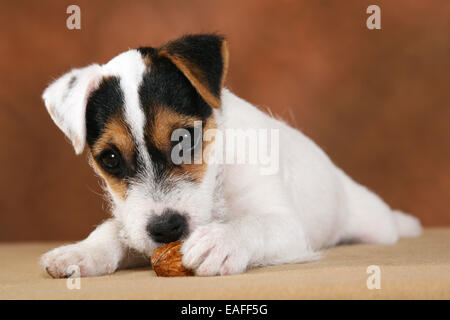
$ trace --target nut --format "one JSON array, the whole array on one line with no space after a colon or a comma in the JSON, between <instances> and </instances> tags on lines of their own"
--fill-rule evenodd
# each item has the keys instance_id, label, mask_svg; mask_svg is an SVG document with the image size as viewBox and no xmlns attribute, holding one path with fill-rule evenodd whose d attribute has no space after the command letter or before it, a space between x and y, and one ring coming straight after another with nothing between
<instances>
[{"instance_id":1,"label":"nut","mask_svg":"<svg viewBox=\"0 0 450 320\"><path fill-rule=\"evenodd\" d=\"M182 263L182 255L180 251L181 247L181 241L177 241L169 243L154 250L151 259L151 263L154 270L158 276L166 277L187 276L192 276L193 274L192 270L185 268Z\"/></svg>"}]
</instances>

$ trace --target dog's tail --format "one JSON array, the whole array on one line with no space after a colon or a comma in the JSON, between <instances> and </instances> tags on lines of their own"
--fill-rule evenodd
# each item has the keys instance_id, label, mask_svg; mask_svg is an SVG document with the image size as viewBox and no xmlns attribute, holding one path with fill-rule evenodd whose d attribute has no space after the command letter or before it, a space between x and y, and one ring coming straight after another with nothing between
<instances>
[{"instance_id":1,"label":"dog's tail","mask_svg":"<svg viewBox=\"0 0 450 320\"><path fill-rule=\"evenodd\" d=\"M399 235L401 237L416 237L422 234L422 227L420 221L415 217L398 210L393 210L393 213Z\"/></svg>"}]
</instances>

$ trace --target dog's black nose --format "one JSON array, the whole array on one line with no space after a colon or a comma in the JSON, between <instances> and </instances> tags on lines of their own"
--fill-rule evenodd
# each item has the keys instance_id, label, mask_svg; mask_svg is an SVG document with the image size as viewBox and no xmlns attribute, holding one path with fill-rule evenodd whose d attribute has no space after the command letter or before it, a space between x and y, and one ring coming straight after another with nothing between
<instances>
[{"instance_id":1,"label":"dog's black nose","mask_svg":"<svg viewBox=\"0 0 450 320\"><path fill-rule=\"evenodd\" d=\"M162 215L155 217L151 220L147 226L147 231L151 238L155 241L161 243L167 243L175 241L179 239L185 232L187 228L187 223L185 217L179 213L173 210L165 210Z\"/></svg>"}]
</instances>

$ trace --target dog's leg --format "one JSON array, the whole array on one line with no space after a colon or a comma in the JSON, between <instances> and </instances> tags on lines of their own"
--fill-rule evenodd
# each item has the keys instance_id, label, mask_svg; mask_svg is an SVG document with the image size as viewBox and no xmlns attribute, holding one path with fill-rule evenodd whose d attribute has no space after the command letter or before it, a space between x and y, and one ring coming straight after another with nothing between
<instances>
[{"instance_id":1,"label":"dog's leg","mask_svg":"<svg viewBox=\"0 0 450 320\"><path fill-rule=\"evenodd\" d=\"M136 265L141 257L134 255L130 255L127 247L121 242L119 237L120 225L117 221L111 219L106 221L95 229L85 240L72 244L59 247L48 252L41 257L40 264L53 278L61 278L70 276L68 268L74 265L79 267L81 276L96 276L113 273L119 266L123 268L127 267L131 264Z\"/></svg>"},{"instance_id":2,"label":"dog's leg","mask_svg":"<svg viewBox=\"0 0 450 320\"><path fill-rule=\"evenodd\" d=\"M250 266L258 266L301 262L319 259L319 254L310 249L303 227L292 212L282 208L274 208L272 212L267 210L265 214L248 214L234 218L226 222L214 222L197 228L182 246L183 260L184 265L195 270L196 275L219 275L242 273Z\"/></svg>"}]
</instances>

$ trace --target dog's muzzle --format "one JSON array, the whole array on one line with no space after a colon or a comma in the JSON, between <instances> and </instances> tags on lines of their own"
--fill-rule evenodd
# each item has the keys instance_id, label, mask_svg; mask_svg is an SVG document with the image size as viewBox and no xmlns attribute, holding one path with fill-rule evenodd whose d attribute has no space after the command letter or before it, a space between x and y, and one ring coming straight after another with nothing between
<instances>
[{"instance_id":1,"label":"dog's muzzle","mask_svg":"<svg viewBox=\"0 0 450 320\"><path fill-rule=\"evenodd\" d=\"M181 238L182 235L186 232L187 228L187 222L185 217L176 211L170 209L166 209L162 215L153 217L150 221L147 226L147 232L152 239L156 242L163 243L167 243L175 241Z\"/></svg>"}]
</instances>

